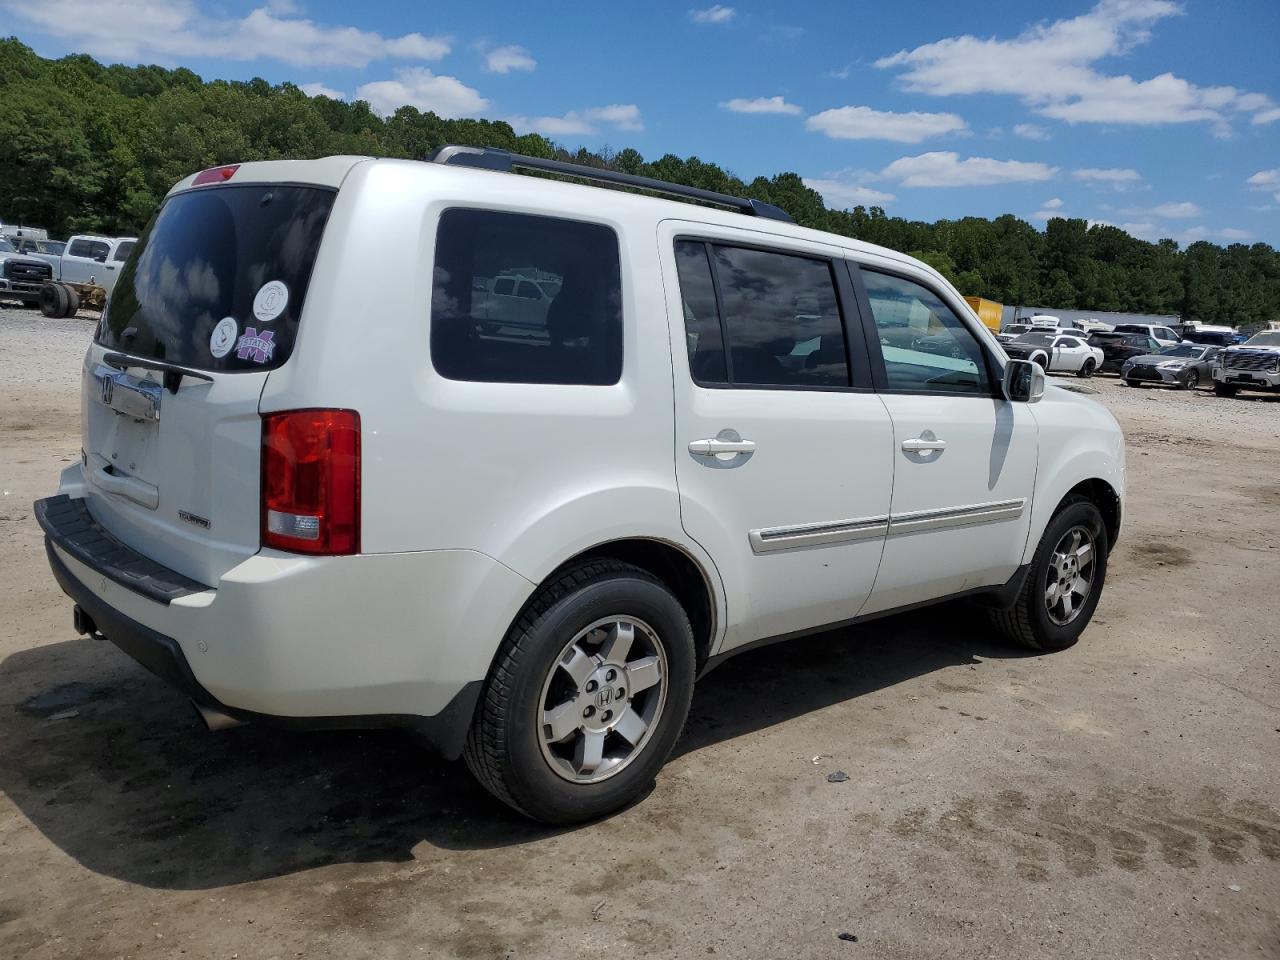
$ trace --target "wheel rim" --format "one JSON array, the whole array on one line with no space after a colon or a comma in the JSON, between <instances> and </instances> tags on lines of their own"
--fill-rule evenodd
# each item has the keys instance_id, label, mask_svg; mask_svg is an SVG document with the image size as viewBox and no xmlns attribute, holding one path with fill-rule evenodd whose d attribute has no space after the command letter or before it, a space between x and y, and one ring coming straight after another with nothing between
<instances>
[{"instance_id":1,"label":"wheel rim","mask_svg":"<svg viewBox=\"0 0 1280 960\"><path fill-rule=\"evenodd\" d=\"M1076 525L1066 532L1055 547L1049 561L1045 593L1046 610L1051 621L1060 626L1068 625L1077 618L1092 593L1096 563L1096 540L1092 531L1083 525Z\"/></svg>"},{"instance_id":2,"label":"wheel rim","mask_svg":"<svg viewBox=\"0 0 1280 960\"><path fill-rule=\"evenodd\" d=\"M1198 372L1193 370L1188 375L1186 382L1189 389L1195 389L1199 383L1199 376Z\"/></svg>"},{"instance_id":3,"label":"wheel rim","mask_svg":"<svg viewBox=\"0 0 1280 960\"><path fill-rule=\"evenodd\" d=\"M573 783L595 783L617 775L643 752L658 724L665 705L668 682L667 657L660 637L649 625L633 617L618 615L602 618L577 633L562 649L544 682L538 705L539 741L543 757L558 776Z\"/></svg>"}]
</instances>

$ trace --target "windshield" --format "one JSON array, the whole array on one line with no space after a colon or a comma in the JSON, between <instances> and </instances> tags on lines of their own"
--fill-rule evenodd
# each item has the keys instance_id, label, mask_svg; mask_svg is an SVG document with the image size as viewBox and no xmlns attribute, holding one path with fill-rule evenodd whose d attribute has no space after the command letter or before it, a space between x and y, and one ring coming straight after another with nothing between
<instances>
[{"instance_id":1,"label":"windshield","mask_svg":"<svg viewBox=\"0 0 1280 960\"><path fill-rule=\"evenodd\" d=\"M1246 343L1251 346L1280 346L1280 331L1263 331L1250 338Z\"/></svg>"},{"instance_id":2,"label":"windshield","mask_svg":"<svg viewBox=\"0 0 1280 960\"><path fill-rule=\"evenodd\" d=\"M1046 333L1027 333L1018 337L1015 342L1028 344L1038 346L1048 346L1052 345L1056 338L1056 334Z\"/></svg>"},{"instance_id":3,"label":"windshield","mask_svg":"<svg viewBox=\"0 0 1280 960\"><path fill-rule=\"evenodd\" d=\"M181 193L166 201L142 234L123 269L99 329L97 343L141 357L159 359L197 368L230 372L278 367L286 361L292 349L314 261L335 195L333 190L294 186L220 186Z\"/></svg>"},{"instance_id":4,"label":"windshield","mask_svg":"<svg viewBox=\"0 0 1280 960\"><path fill-rule=\"evenodd\" d=\"M0 252L17 252L16 249L6 238L0 237Z\"/></svg>"},{"instance_id":5,"label":"windshield","mask_svg":"<svg viewBox=\"0 0 1280 960\"><path fill-rule=\"evenodd\" d=\"M1197 346L1190 344L1179 344L1160 351L1161 355L1173 357L1189 357L1198 359L1203 356L1206 348L1201 346Z\"/></svg>"}]
</instances>

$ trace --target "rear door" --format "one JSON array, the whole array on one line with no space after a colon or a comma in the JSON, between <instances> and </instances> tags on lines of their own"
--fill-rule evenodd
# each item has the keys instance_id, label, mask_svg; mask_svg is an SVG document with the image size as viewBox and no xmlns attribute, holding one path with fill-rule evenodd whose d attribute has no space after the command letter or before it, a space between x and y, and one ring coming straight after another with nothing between
<instances>
[{"instance_id":1,"label":"rear door","mask_svg":"<svg viewBox=\"0 0 1280 960\"><path fill-rule=\"evenodd\" d=\"M1006 402L999 386L999 367L952 297L924 275L854 266L871 335L874 379L892 420L894 476L890 526L875 590L864 611L869 614L1007 581L1019 567L1028 532L1037 461L1037 427L1029 405ZM950 342L955 348L946 355L890 345L888 335L904 326L920 335Z\"/></svg>"},{"instance_id":2,"label":"rear door","mask_svg":"<svg viewBox=\"0 0 1280 960\"><path fill-rule=\"evenodd\" d=\"M883 404L870 387L869 368L852 287L833 247L715 226L667 220L658 228L675 364L676 471L684 530L712 556L726 585L729 623L722 649L855 617L868 597L881 557L892 486L892 430Z\"/></svg>"},{"instance_id":3,"label":"rear door","mask_svg":"<svg viewBox=\"0 0 1280 960\"><path fill-rule=\"evenodd\" d=\"M104 263L110 251L110 246L105 240L83 237L75 237L70 242L62 258L60 279L70 283L88 283L91 277L95 279L105 274Z\"/></svg>"},{"instance_id":4,"label":"rear door","mask_svg":"<svg viewBox=\"0 0 1280 960\"><path fill-rule=\"evenodd\" d=\"M328 188L261 184L196 188L168 197L120 271L120 278L86 358L82 396L83 454L90 511L107 530L144 554L197 581L215 586L223 573L259 549L259 490L261 430L257 404L269 372L287 361L299 330L311 271L336 192ZM145 366L150 360L195 371L180 378Z\"/></svg>"}]
</instances>

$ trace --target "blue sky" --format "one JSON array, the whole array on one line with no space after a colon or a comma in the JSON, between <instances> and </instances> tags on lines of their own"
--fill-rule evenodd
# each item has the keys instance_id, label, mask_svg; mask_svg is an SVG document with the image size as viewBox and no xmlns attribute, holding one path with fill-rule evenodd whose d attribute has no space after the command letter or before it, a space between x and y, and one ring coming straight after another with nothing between
<instances>
[{"instance_id":1,"label":"blue sky","mask_svg":"<svg viewBox=\"0 0 1280 960\"><path fill-rule=\"evenodd\" d=\"M1012 212L1041 226L1051 214L1115 223L1146 239L1280 242L1280 3L1275 0L1109 0L1066 3L987 2L754 4L744 3L559 4L540 8L525 3L437 4L396 0L38 0L0 0L0 33L13 33L47 57L83 51L105 61L188 66L206 78L263 78L368 101L383 113L405 102L446 115L501 118L570 146L634 146L650 159L668 152L711 160L745 178L787 170L801 174L835 206L878 203L893 214L926 220Z\"/></svg>"}]
</instances>

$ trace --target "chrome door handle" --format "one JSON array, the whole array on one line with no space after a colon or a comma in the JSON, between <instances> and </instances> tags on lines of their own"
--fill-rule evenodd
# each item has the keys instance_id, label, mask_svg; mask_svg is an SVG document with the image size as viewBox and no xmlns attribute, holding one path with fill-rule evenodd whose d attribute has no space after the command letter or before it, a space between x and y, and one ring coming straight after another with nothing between
<instances>
[{"instance_id":1,"label":"chrome door handle","mask_svg":"<svg viewBox=\"0 0 1280 960\"><path fill-rule=\"evenodd\" d=\"M744 439L734 440L724 440L717 438L691 441L688 446L690 453L699 456L714 456L722 454L749 454L754 452L756 448L756 442Z\"/></svg>"},{"instance_id":2,"label":"chrome door handle","mask_svg":"<svg viewBox=\"0 0 1280 960\"><path fill-rule=\"evenodd\" d=\"M932 438L922 438L904 440L901 445L902 450L906 452L917 452L940 451L945 449L947 445L946 441L940 439Z\"/></svg>"}]
</instances>

